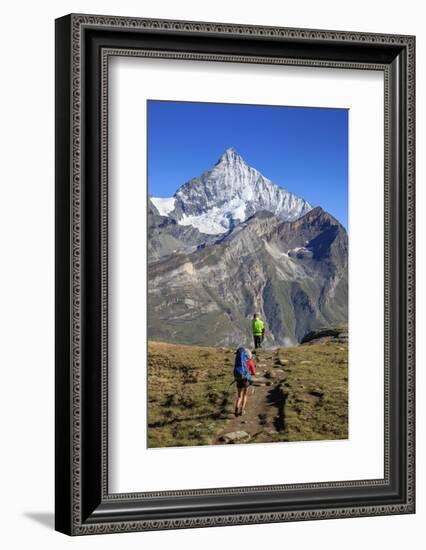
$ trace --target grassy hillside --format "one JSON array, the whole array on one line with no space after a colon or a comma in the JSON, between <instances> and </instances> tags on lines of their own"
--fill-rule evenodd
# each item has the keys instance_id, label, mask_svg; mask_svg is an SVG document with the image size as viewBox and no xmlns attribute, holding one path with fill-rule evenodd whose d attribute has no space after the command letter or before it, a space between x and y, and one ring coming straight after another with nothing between
<instances>
[{"instance_id":1,"label":"grassy hillside","mask_svg":"<svg viewBox=\"0 0 426 550\"><path fill-rule=\"evenodd\" d=\"M245 442L294 441L325 439L343 439L348 437L348 383L347 338L326 337L297 347L260 350L256 358L258 373L254 387L250 389L246 416L235 418L233 414L235 393L235 385L231 385L234 357L234 349L202 347L151 342L148 346L148 447L157 447L220 444L227 432L243 431L247 435Z\"/></svg>"},{"instance_id":2,"label":"grassy hillside","mask_svg":"<svg viewBox=\"0 0 426 550\"><path fill-rule=\"evenodd\" d=\"M148 447L157 447L195 445L209 444L217 431L230 417L233 407L234 387L230 387L234 356L232 351L221 348L212 348L149 342L148 347Z\"/></svg>"},{"instance_id":3,"label":"grassy hillside","mask_svg":"<svg viewBox=\"0 0 426 550\"><path fill-rule=\"evenodd\" d=\"M346 439L348 435L348 366L347 343L338 343L330 341L322 343L314 343L286 349L280 349L279 357L285 366L285 371L288 375L284 383L285 390L287 394L285 419L286 429L281 440L292 441L301 441L323 439Z\"/></svg>"}]
</instances>

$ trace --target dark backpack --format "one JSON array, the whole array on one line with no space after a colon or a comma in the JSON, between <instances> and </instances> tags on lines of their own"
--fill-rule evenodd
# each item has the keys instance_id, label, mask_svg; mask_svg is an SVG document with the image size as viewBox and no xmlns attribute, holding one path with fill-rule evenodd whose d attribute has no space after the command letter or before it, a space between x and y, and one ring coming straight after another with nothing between
<instances>
[{"instance_id":1,"label":"dark backpack","mask_svg":"<svg viewBox=\"0 0 426 550\"><path fill-rule=\"evenodd\" d=\"M246 360L247 362L247 355L244 347L238 347L235 358L234 369L233 373L234 375L234 379L237 381L245 379L251 381L251 376L248 370Z\"/></svg>"}]
</instances>

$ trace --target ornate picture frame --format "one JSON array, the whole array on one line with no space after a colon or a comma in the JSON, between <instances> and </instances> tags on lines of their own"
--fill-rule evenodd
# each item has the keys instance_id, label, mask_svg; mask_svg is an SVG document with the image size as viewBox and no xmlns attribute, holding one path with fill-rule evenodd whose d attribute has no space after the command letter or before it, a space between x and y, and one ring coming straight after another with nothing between
<instances>
[{"instance_id":1,"label":"ornate picture frame","mask_svg":"<svg viewBox=\"0 0 426 550\"><path fill-rule=\"evenodd\" d=\"M181 528L415 513L414 327L415 129L415 37L408 36L181 21L71 14L56 20L56 356L55 379L55 529L69 535L78 535ZM110 493L108 489L108 252L108 61L111 56L121 56L237 62L382 71L384 76L384 139L385 285L384 475L383 479L183 490L142 493Z\"/></svg>"}]
</instances>

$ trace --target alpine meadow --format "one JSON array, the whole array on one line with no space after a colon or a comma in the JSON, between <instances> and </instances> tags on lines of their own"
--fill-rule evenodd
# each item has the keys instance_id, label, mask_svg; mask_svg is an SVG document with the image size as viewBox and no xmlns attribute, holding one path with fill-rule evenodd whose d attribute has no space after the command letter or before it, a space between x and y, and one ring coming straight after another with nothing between
<instances>
[{"instance_id":1,"label":"alpine meadow","mask_svg":"<svg viewBox=\"0 0 426 550\"><path fill-rule=\"evenodd\" d=\"M147 335L148 447L167 447L348 439L348 245L347 221L348 111L339 109L199 103L149 100L147 104L148 130L147 270Z\"/></svg>"}]
</instances>

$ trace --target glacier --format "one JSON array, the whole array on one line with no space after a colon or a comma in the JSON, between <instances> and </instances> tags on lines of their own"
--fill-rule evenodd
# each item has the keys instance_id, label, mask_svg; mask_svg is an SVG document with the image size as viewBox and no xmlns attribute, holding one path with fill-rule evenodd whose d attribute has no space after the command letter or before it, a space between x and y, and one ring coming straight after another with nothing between
<instances>
[{"instance_id":1,"label":"glacier","mask_svg":"<svg viewBox=\"0 0 426 550\"><path fill-rule=\"evenodd\" d=\"M151 197L152 202L158 211L161 216L166 216L175 209L175 205L176 199L173 197L168 198L158 197Z\"/></svg>"}]
</instances>

